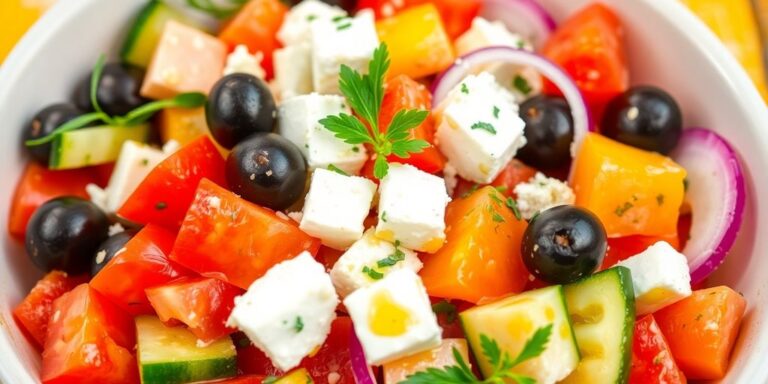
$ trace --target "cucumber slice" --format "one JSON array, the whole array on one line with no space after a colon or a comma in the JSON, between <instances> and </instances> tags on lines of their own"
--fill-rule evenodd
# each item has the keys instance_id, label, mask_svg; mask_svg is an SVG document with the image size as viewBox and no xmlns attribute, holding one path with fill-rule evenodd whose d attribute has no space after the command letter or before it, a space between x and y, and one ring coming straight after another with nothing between
<instances>
[{"instance_id":1,"label":"cucumber slice","mask_svg":"<svg viewBox=\"0 0 768 384\"><path fill-rule=\"evenodd\" d=\"M630 270L620 265L598 273L564 287L568 308L574 328L582 359L575 371L562 382L569 384L625 383L628 378L631 361L632 344L635 315L635 307L633 287Z\"/></svg>"},{"instance_id":2,"label":"cucumber slice","mask_svg":"<svg viewBox=\"0 0 768 384\"><path fill-rule=\"evenodd\" d=\"M151 0L141 11L129 32L121 50L121 58L126 62L144 68L148 67L167 21L172 20L189 25L195 25L191 21L177 10L159 0Z\"/></svg>"},{"instance_id":3,"label":"cucumber slice","mask_svg":"<svg viewBox=\"0 0 768 384\"><path fill-rule=\"evenodd\" d=\"M71 169L114 162L118 157L124 142L130 140L141 142L147 142L149 131L149 125L130 126L132 127L114 126L104 126L80 129L63 133L53 140L49 168L54 169Z\"/></svg>"},{"instance_id":4,"label":"cucumber slice","mask_svg":"<svg viewBox=\"0 0 768 384\"><path fill-rule=\"evenodd\" d=\"M236 350L233 343L229 337L224 337L204 347L197 347L197 338L184 327L166 327L156 316L138 316L136 320L138 347L137 355L139 363L141 382L145 384L169 384L184 383L230 377L237 375L236 358Z\"/></svg>"},{"instance_id":5,"label":"cucumber slice","mask_svg":"<svg viewBox=\"0 0 768 384\"><path fill-rule=\"evenodd\" d=\"M508 353L511 358L516 357L521 351L526 342L537 329L552 324L552 332L545 351L541 355L514 368L513 372L525 375L535 379L538 384L550 384L562 379L575 369L579 361L579 353L564 300L564 292L561 286L552 286L546 288L530 291L489 304L470 309L460 314L461 322L472 350L480 366L481 372L487 377L493 372L493 368L482 351L479 335L484 334L497 342L502 351Z\"/></svg>"}]
</instances>

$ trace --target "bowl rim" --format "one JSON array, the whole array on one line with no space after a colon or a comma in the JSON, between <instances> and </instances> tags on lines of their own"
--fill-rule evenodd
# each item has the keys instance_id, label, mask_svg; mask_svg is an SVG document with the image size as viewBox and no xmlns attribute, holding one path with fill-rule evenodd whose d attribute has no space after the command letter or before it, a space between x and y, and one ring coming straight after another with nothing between
<instances>
[{"instance_id":1,"label":"bowl rim","mask_svg":"<svg viewBox=\"0 0 768 384\"><path fill-rule=\"evenodd\" d=\"M733 94L740 95L740 111L755 127L768 126L768 108L746 72L710 29L681 3L670 1L641 0L661 18L671 25L693 45L714 65ZM43 45L87 7L96 0L69 0L57 2L33 25L16 45L0 67L0 100L7 99L11 91L11 80L25 71L26 65L37 58ZM10 337L11 329L7 325L0 328L0 356L10 356L11 360L0 366L0 382L15 383L36 383L36 376L24 371L24 366L15 352ZM755 382L768 382L768 369L762 369L758 361L748 366L742 377L750 377ZM753 356L765 356L768 352L768 333L765 333L755 345ZM756 140L760 141L760 147L768 148L768 135L754 134Z\"/></svg>"}]
</instances>

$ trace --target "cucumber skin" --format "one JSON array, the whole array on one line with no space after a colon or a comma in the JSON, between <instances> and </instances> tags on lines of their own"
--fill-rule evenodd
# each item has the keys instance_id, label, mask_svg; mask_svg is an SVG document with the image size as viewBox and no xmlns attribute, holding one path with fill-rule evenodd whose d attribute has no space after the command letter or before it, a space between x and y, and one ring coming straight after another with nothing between
<instances>
[{"instance_id":1,"label":"cucumber skin","mask_svg":"<svg viewBox=\"0 0 768 384\"><path fill-rule=\"evenodd\" d=\"M211 380L237 376L236 355L230 358L224 358L199 361L177 362L158 363L146 364L141 364L141 380L142 384L179 384L204 380Z\"/></svg>"},{"instance_id":2,"label":"cucumber skin","mask_svg":"<svg viewBox=\"0 0 768 384\"><path fill-rule=\"evenodd\" d=\"M135 65L139 65L141 63L136 63L130 57L137 42L142 33L147 22L153 15L157 7L163 6L160 0L150 0L148 4L142 9L130 30L120 51L120 56L123 60Z\"/></svg>"},{"instance_id":3,"label":"cucumber skin","mask_svg":"<svg viewBox=\"0 0 768 384\"><path fill-rule=\"evenodd\" d=\"M94 127L86 127L81 129L63 133L52 142L51 154L49 162L49 169L57 170L81 168L88 166L104 164L117 159L122 145L119 146L114 154L114 159L105 162L101 161L91 162L90 158L86 157L88 160L80 162L69 162L62 164L63 151L64 151L63 143L68 134L77 134L80 130L99 129L119 129L123 130L130 129L134 131L123 135L123 142L129 140L133 140L142 142L146 142L149 136L149 126L145 124L129 127L116 127L107 125ZM102 143L94 143L97 145Z\"/></svg>"},{"instance_id":4,"label":"cucumber skin","mask_svg":"<svg viewBox=\"0 0 768 384\"><path fill-rule=\"evenodd\" d=\"M601 274L614 273L618 278L618 282L621 289L620 293L628 304L624 309L624 316L626 320L621 333L623 340L627 340L621 347L622 359L617 378L615 384L623 384L628 382L631 365L632 345L634 329L635 315L635 308L634 291L631 274L628 268L621 266L616 266L597 273L578 281L565 286L566 292L569 287L576 287L588 283L593 279L598 278L602 278Z\"/></svg>"}]
</instances>

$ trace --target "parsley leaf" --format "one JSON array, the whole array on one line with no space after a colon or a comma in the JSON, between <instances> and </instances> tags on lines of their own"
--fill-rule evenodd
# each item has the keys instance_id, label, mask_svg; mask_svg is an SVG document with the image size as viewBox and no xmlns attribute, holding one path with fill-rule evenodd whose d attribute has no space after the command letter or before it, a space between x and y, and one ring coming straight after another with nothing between
<instances>
[{"instance_id":1,"label":"parsley leaf","mask_svg":"<svg viewBox=\"0 0 768 384\"><path fill-rule=\"evenodd\" d=\"M494 118L498 119L499 117L500 110L499 107L495 106L493 106L493 114Z\"/></svg>"},{"instance_id":2,"label":"parsley leaf","mask_svg":"<svg viewBox=\"0 0 768 384\"><path fill-rule=\"evenodd\" d=\"M454 323L458 316L458 311L456 305L451 303L446 300L443 300L432 305L432 310L436 315L443 314L446 316L446 320L450 323Z\"/></svg>"},{"instance_id":3,"label":"parsley leaf","mask_svg":"<svg viewBox=\"0 0 768 384\"><path fill-rule=\"evenodd\" d=\"M512 360L507 352L503 352L496 341L483 334L480 335L482 353L493 368L493 373L482 380L476 377L458 350L453 348L453 356L457 365L451 365L440 368L430 368L410 375L399 384L430 384L434 383L447 384L488 384L509 382L504 379L510 379L519 384L535 384L535 379L513 372L512 369L518 365L541 355L546 349L552 330L552 323L536 330L533 335L526 343L518 356Z\"/></svg>"},{"instance_id":4,"label":"parsley leaf","mask_svg":"<svg viewBox=\"0 0 768 384\"><path fill-rule=\"evenodd\" d=\"M367 267L369 266L365 266L362 268L362 272L368 275L371 279L375 280L379 280L383 278L384 274L372 268Z\"/></svg>"},{"instance_id":5,"label":"parsley leaf","mask_svg":"<svg viewBox=\"0 0 768 384\"><path fill-rule=\"evenodd\" d=\"M490 133L495 135L497 132L494 127L494 126L489 123L480 121L478 121L471 126L471 129L481 129L489 132Z\"/></svg>"},{"instance_id":6,"label":"parsley leaf","mask_svg":"<svg viewBox=\"0 0 768 384\"><path fill-rule=\"evenodd\" d=\"M469 94L469 90L466 84L464 83L462 83L461 86L460 91L465 94Z\"/></svg>"},{"instance_id":7,"label":"parsley leaf","mask_svg":"<svg viewBox=\"0 0 768 384\"><path fill-rule=\"evenodd\" d=\"M386 73L390 65L389 55L386 44L382 44L373 52L373 57L368 66L368 73L364 75L345 65L340 66L339 79L339 87L351 108L366 124L354 117L343 113L336 116L328 116L320 120L320 124L333 133L338 138L349 144L370 144L375 152L374 175L378 180L386 176L389 168L386 157L393 154L401 158L408 158L411 153L418 153L430 145L427 141L410 138L410 132L427 118L429 112L424 110L400 110L393 117L388 127L379 127L379 118L384 95L384 82Z\"/></svg>"},{"instance_id":8,"label":"parsley leaf","mask_svg":"<svg viewBox=\"0 0 768 384\"><path fill-rule=\"evenodd\" d=\"M517 203L512 197L508 197L506 201L506 205L510 208L518 221L522 219L522 216L517 205Z\"/></svg>"},{"instance_id":9,"label":"parsley leaf","mask_svg":"<svg viewBox=\"0 0 768 384\"><path fill-rule=\"evenodd\" d=\"M303 319L299 316L297 316L294 323L293 327L296 332L296 333L300 333L303 330L304 326Z\"/></svg>"},{"instance_id":10,"label":"parsley leaf","mask_svg":"<svg viewBox=\"0 0 768 384\"><path fill-rule=\"evenodd\" d=\"M405 254L399 247L401 242L397 241L394 243L395 248L394 253L390 255L383 259L377 261L377 266L380 268L391 267L395 265L399 262L405 260Z\"/></svg>"},{"instance_id":11,"label":"parsley leaf","mask_svg":"<svg viewBox=\"0 0 768 384\"><path fill-rule=\"evenodd\" d=\"M339 168L335 165L333 164L329 164L327 168L330 171L340 174L344 176L349 176L349 174L343 170Z\"/></svg>"},{"instance_id":12,"label":"parsley leaf","mask_svg":"<svg viewBox=\"0 0 768 384\"><path fill-rule=\"evenodd\" d=\"M513 85L515 89L516 89L521 93L526 96L532 92L532 88L526 79L522 76L518 74L514 77L513 81Z\"/></svg>"}]
</instances>

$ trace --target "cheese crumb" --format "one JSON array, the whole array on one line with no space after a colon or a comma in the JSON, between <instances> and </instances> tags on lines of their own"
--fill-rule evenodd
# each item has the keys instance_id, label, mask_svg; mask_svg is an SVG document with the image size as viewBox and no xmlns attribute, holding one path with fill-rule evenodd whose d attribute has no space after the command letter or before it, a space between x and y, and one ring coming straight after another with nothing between
<instances>
[{"instance_id":1,"label":"cheese crumb","mask_svg":"<svg viewBox=\"0 0 768 384\"><path fill-rule=\"evenodd\" d=\"M119 223L115 223L115 224L110 225L108 231L108 236L112 236L120 233L125 232L125 228Z\"/></svg>"},{"instance_id":2,"label":"cheese crumb","mask_svg":"<svg viewBox=\"0 0 768 384\"><path fill-rule=\"evenodd\" d=\"M261 63L264 57L263 53L259 51L252 55L250 53L247 46L241 44L237 46L233 52L229 54L226 61L226 65L223 72L225 76L234 73L245 73L264 79L266 75L265 70L262 68Z\"/></svg>"},{"instance_id":3,"label":"cheese crumb","mask_svg":"<svg viewBox=\"0 0 768 384\"><path fill-rule=\"evenodd\" d=\"M527 182L518 184L514 189L514 192L517 197L517 205L523 218L527 220L535 216L537 213L556 206L575 203L575 195L572 189L565 183L557 179L546 177L543 173L538 173Z\"/></svg>"}]
</instances>

